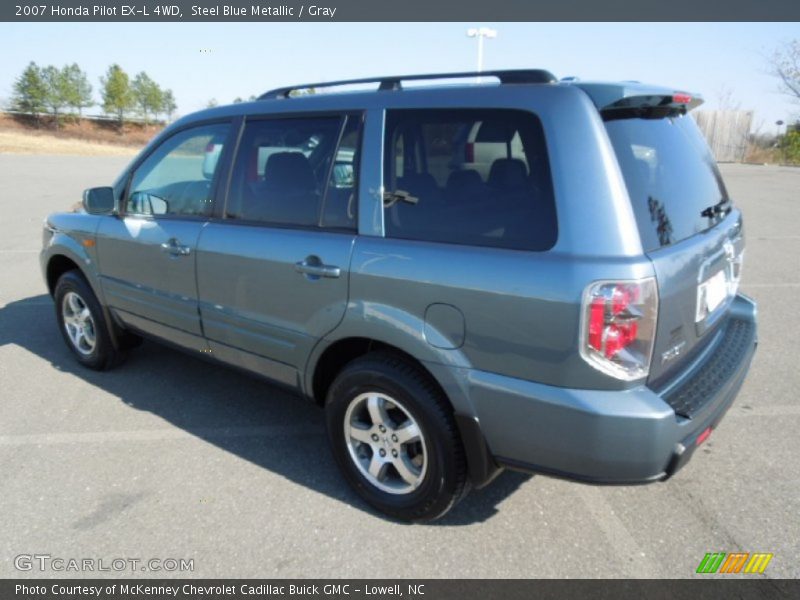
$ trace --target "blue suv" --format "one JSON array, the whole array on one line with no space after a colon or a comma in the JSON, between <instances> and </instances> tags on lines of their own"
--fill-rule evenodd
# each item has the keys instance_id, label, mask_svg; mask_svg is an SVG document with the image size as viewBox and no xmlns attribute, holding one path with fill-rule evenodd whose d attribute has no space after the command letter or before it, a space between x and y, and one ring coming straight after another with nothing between
<instances>
[{"instance_id":1,"label":"blue suv","mask_svg":"<svg viewBox=\"0 0 800 600\"><path fill-rule=\"evenodd\" d=\"M484 487L504 467L597 483L631 484L667 479L683 466L723 417L742 383L756 348L756 306L738 291L744 247L742 219L689 112L702 101L692 93L640 84L559 81L545 70L483 72L483 83L473 83L474 73L394 77L294 86L268 92L253 102L209 109L180 119L153 140L111 186L86 190L82 213L50 215L46 222L41 262L65 342L81 364L98 370L115 366L143 335L260 375L324 406L331 448L345 478L367 502L395 518L418 521L441 517L473 487ZM324 89L374 82L374 91L302 94L304 88ZM420 79L450 80L451 85L403 86Z\"/></svg>"}]
</instances>

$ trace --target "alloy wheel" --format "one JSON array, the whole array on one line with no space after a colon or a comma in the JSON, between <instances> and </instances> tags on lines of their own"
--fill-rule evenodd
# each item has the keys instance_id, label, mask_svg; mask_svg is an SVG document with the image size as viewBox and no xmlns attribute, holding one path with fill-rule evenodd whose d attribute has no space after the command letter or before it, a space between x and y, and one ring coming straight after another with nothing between
<instances>
[{"instance_id":1,"label":"alloy wheel","mask_svg":"<svg viewBox=\"0 0 800 600\"><path fill-rule=\"evenodd\" d=\"M345 438L351 459L362 475L376 488L392 494L408 494L418 489L425 477L428 462L425 440L420 427L410 412L397 400L381 392L368 392L356 396L350 403L345 414L344 425Z\"/></svg>"},{"instance_id":2,"label":"alloy wheel","mask_svg":"<svg viewBox=\"0 0 800 600\"><path fill-rule=\"evenodd\" d=\"M83 355L89 355L94 351L96 344L96 329L94 319L88 306L81 296L71 291L64 295L62 302L62 313L64 328L73 347Z\"/></svg>"}]
</instances>

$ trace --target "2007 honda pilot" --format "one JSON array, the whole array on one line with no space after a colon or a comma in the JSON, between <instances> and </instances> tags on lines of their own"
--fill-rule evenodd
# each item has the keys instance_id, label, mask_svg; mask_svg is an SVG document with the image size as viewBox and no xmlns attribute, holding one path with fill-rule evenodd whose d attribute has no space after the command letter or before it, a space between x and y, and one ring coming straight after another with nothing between
<instances>
[{"instance_id":1,"label":"2007 honda pilot","mask_svg":"<svg viewBox=\"0 0 800 600\"><path fill-rule=\"evenodd\" d=\"M83 213L50 215L46 222L41 263L65 341L80 363L97 370L111 367L143 336L157 338L268 378L324 405L331 448L346 479L373 506L400 519L427 520L442 516L472 487L482 487L504 466L597 483L627 484L667 479L681 467L722 418L743 382L756 346L756 307L737 291L744 248L741 214L731 202L712 156L688 112L701 102L694 94L633 83L560 82L544 70L484 72L482 82L472 82L473 74L375 78L378 90L297 95L299 86L270 91L254 102L210 109L179 119L151 142L111 187L86 190ZM446 79L450 85L402 86L403 80ZM365 81L312 84L317 89Z\"/></svg>"}]
</instances>

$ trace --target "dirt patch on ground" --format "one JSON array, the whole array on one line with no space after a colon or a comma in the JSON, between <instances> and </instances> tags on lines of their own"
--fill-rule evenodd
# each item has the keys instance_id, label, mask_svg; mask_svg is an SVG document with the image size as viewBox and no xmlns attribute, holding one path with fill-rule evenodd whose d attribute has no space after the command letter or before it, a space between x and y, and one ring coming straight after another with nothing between
<instances>
[{"instance_id":1,"label":"dirt patch on ground","mask_svg":"<svg viewBox=\"0 0 800 600\"><path fill-rule=\"evenodd\" d=\"M136 153L152 138L163 129L163 125L155 124L148 125L132 123L126 123L121 132L116 122L64 117L57 128L54 120L50 117L42 116L38 121L29 116L4 114L0 116L0 153L43 154L100 155L131 155Z\"/></svg>"},{"instance_id":2,"label":"dirt patch on ground","mask_svg":"<svg viewBox=\"0 0 800 600\"><path fill-rule=\"evenodd\" d=\"M34 135L23 132L19 133L15 132L0 131L0 154L43 154L93 156L99 155L116 156L131 156L137 153L136 147L122 146L92 142L76 139L66 139L44 134Z\"/></svg>"}]
</instances>

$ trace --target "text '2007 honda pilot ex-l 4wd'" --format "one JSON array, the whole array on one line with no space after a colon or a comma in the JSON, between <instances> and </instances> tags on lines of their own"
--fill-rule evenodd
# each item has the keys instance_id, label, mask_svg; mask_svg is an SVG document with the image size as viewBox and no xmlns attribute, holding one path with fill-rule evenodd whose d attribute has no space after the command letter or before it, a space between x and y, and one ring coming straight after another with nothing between
<instances>
[{"instance_id":1,"label":"text '2007 honda pilot ex-l 4wd'","mask_svg":"<svg viewBox=\"0 0 800 600\"><path fill-rule=\"evenodd\" d=\"M732 204L710 152L688 111L701 101L688 93L634 83L559 82L545 70L483 72L484 82L473 82L474 74L398 77L312 85L316 88L373 81L378 90L301 95L292 87L269 92L253 102L209 109L178 120L154 139L112 186L86 190L83 213L52 215L46 220L42 266L65 341L80 363L99 370L112 366L145 335L269 378L324 406L330 445L345 478L366 501L395 518L426 521L443 515L471 488L486 485L504 466L595 483L629 484L667 479L682 466L722 418L742 384L756 347L756 306L737 292L744 246L741 214ZM440 85L404 87L401 81L436 78Z\"/></svg>"}]
</instances>

